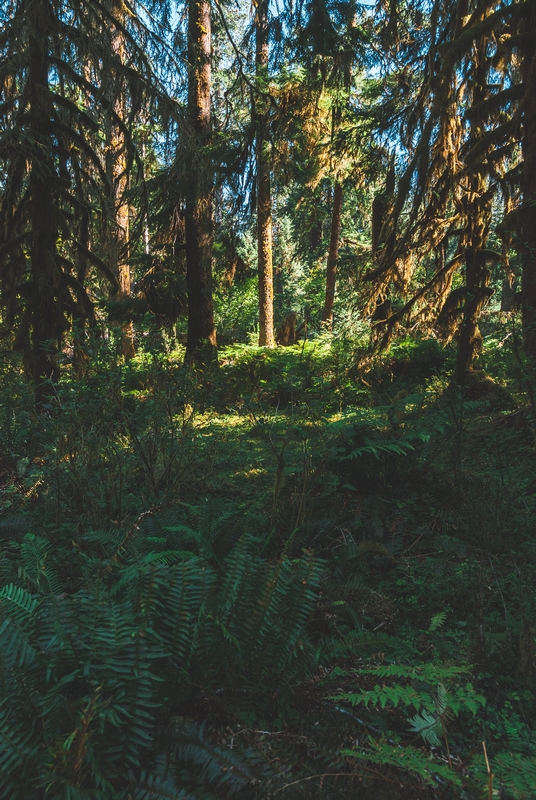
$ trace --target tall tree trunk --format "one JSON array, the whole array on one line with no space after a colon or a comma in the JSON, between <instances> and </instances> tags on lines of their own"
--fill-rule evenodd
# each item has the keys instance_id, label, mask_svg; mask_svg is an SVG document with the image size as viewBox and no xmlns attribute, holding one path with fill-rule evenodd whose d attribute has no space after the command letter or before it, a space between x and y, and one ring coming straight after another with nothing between
<instances>
[{"instance_id":1,"label":"tall tree trunk","mask_svg":"<svg viewBox=\"0 0 536 800\"><path fill-rule=\"evenodd\" d=\"M216 334L214 322L212 292L213 195L213 169L210 158L203 151L211 136L211 17L209 0L189 0L188 45L189 74L188 81L188 117L195 139L196 157L193 162L185 220L188 305L188 330L185 363L202 365L216 360Z\"/></svg>"},{"instance_id":2,"label":"tall tree trunk","mask_svg":"<svg viewBox=\"0 0 536 800\"><path fill-rule=\"evenodd\" d=\"M76 380L82 379L88 364L88 359L86 347L86 332L87 314L79 307L73 316L73 374ZM75 161L75 178L76 192L82 209L79 224L78 240L84 249L90 250L89 210L86 204L82 179L80 172ZM82 250L77 256L77 280L81 286L85 286L89 263L86 255Z\"/></svg>"},{"instance_id":3,"label":"tall tree trunk","mask_svg":"<svg viewBox=\"0 0 536 800\"><path fill-rule=\"evenodd\" d=\"M124 300L131 296L130 256L129 208L127 199L128 181L128 164L125 135L118 125L110 118L107 127L106 173L111 190L110 203L110 227L108 241L108 256L111 268L118 281L119 289L113 296L114 301ZM109 99L118 118L125 122L126 116L125 97L122 89L123 77L119 75L111 75L108 90ZM134 331L132 322L122 322L114 324L121 329L121 350L124 357L129 360L135 354L134 339ZM124 64L125 58L125 45L121 32L111 29L111 47L116 57ZM122 24L125 20L125 12L114 0L108 3L109 8Z\"/></svg>"},{"instance_id":4,"label":"tall tree trunk","mask_svg":"<svg viewBox=\"0 0 536 800\"><path fill-rule=\"evenodd\" d=\"M28 4L29 54L30 61L26 89L31 109L31 126L33 130L34 152L30 170L29 185L32 203L31 208L31 243L30 248L32 283L32 297L30 301L32 334L31 339L30 366L33 378L37 405L42 406L50 396L50 386L47 382L57 380L59 374L56 359L62 335L67 326L57 302L57 291L61 274L57 261L57 224L55 219L53 187L57 178L52 152L52 141L48 133L52 111L52 102L49 94L48 75L49 48L48 35L49 24L47 3L38 0Z\"/></svg>"},{"instance_id":5,"label":"tall tree trunk","mask_svg":"<svg viewBox=\"0 0 536 800\"><path fill-rule=\"evenodd\" d=\"M454 383L463 383L472 369L476 358L481 350L482 340L478 324L479 317L493 290L489 288L491 274L482 251L486 244L491 220L491 198L486 195L487 184L481 170L476 165L467 177L467 186L462 199L465 221L465 229L460 245L465 253L467 299L465 305L463 318L459 333L456 363L452 379ZM472 107L478 106L487 96L486 54L487 39L483 38L476 43L474 57L474 73L472 77ZM473 117L471 121L470 146L475 146L485 133L482 119Z\"/></svg>"},{"instance_id":6,"label":"tall tree trunk","mask_svg":"<svg viewBox=\"0 0 536 800\"><path fill-rule=\"evenodd\" d=\"M521 254L522 265L521 294L523 341L525 351L528 357L532 376L536 379L536 52L533 45L536 40L536 0L532 0L528 8L524 34L527 43L524 58L523 74L525 89L525 95L523 101L523 128L522 203L518 247Z\"/></svg>"},{"instance_id":7,"label":"tall tree trunk","mask_svg":"<svg viewBox=\"0 0 536 800\"><path fill-rule=\"evenodd\" d=\"M333 310L335 293L336 275L338 259L340 233L341 229L341 224L343 192L341 183L337 182L334 188L330 241L327 262L327 268L325 300L322 319L326 323L329 330L331 330L333 323Z\"/></svg>"},{"instance_id":8,"label":"tall tree trunk","mask_svg":"<svg viewBox=\"0 0 536 800\"><path fill-rule=\"evenodd\" d=\"M258 274L259 316L259 346L275 347L274 322L274 314L273 305L274 301L272 247L272 211L270 174L271 168L271 151L268 133L269 102L264 94L268 77L269 42L268 11L268 0L259 0L256 15L256 72L260 93L257 97L255 106L256 126L257 205Z\"/></svg>"}]
</instances>

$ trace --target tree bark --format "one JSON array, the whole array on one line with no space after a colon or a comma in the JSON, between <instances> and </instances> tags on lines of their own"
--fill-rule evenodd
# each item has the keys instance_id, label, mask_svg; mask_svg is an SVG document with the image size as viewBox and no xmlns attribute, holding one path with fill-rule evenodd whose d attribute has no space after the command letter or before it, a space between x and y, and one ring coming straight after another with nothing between
<instances>
[{"instance_id":1,"label":"tree bark","mask_svg":"<svg viewBox=\"0 0 536 800\"><path fill-rule=\"evenodd\" d=\"M86 329L87 315L80 308L73 314L73 375L76 380L80 380L84 376L88 363L88 358L86 346ZM78 240L84 249L90 250L89 210L85 202L83 186L80 170L75 165L75 179L76 191L82 210L79 223ZM88 269L88 259L84 252L79 252L77 259L77 280L81 286L85 286Z\"/></svg>"},{"instance_id":2,"label":"tree bark","mask_svg":"<svg viewBox=\"0 0 536 800\"><path fill-rule=\"evenodd\" d=\"M266 91L269 51L268 0L259 0L256 17L256 74L261 94L257 96L255 107L256 125L257 206L258 275L259 317L259 346L275 347L274 322L274 301L272 247L272 212L270 172L271 168L271 152L268 131L269 102L262 93Z\"/></svg>"},{"instance_id":3,"label":"tree bark","mask_svg":"<svg viewBox=\"0 0 536 800\"><path fill-rule=\"evenodd\" d=\"M523 67L523 75L525 87L525 95L522 103L523 109L523 140L522 147L523 157L521 187L522 191L522 204L519 237L517 245L521 255L522 266L521 287L522 328L524 349L529 361L531 372L536 377L536 51L533 44L536 39L536 0L532 0L529 7L524 31L527 43Z\"/></svg>"},{"instance_id":4,"label":"tree bark","mask_svg":"<svg viewBox=\"0 0 536 800\"><path fill-rule=\"evenodd\" d=\"M481 250L486 246L491 220L491 197L486 195L486 180L477 165L468 175L466 189L461 202L464 209L465 229L460 245L465 254L467 298L465 305L463 318L459 333L457 355L453 378L454 383L463 383L472 369L476 358L481 350L482 340L478 324L480 313L493 291L489 286L491 274ZM472 105L476 106L488 96L485 53L488 39L482 38L476 44L474 58L474 73L472 79ZM485 133L483 122L478 116L471 121L470 146L474 146Z\"/></svg>"},{"instance_id":5,"label":"tree bark","mask_svg":"<svg viewBox=\"0 0 536 800\"><path fill-rule=\"evenodd\" d=\"M486 264L479 247L466 247L465 254L467 298L464 310L464 315L459 334L456 363L453 378L454 383L463 383L473 368L474 362L482 347L482 339L478 324L480 313L487 302L493 291L489 286L490 278L490 271Z\"/></svg>"},{"instance_id":6,"label":"tree bark","mask_svg":"<svg viewBox=\"0 0 536 800\"><path fill-rule=\"evenodd\" d=\"M341 183L337 182L334 188L333 204L330 241L327 263L326 285L325 300L322 319L326 323L329 330L332 330L333 320L333 311L335 292L336 277L338 258L342 210L343 192Z\"/></svg>"},{"instance_id":7,"label":"tree bark","mask_svg":"<svg viewBox=\"0 0 536 800\"><path fill-rule=\"evenodd\" d=\"M188 118L195 140L196 157L193 161L185 219L188 307L188 327L185 363L201 365L214 362L217 357L212 294L213 193L213 169L210 158L201 151L208 144L211 134L211 18L209 0L189 0L188 41L189 76L188 81Z\"/></svg>"},{"instance_id":8,"label":"tree bark","mask_svg":"<svg viewBox=\"0 0 536 800\"><path fill-rule=\"evenodd\" d=\"M110 211L108 246L108 256L111 268L118 281L119 289L113 296L114 301L124 300L131 296L130 253L130 241L129 208L126 196L128 188L128 167L125 137L119 126L110 118L106 129L107 146L105 163L111 194L109 199ZM122 86L122 75L111 75L108 89L109 99L115 113L123 122L126 117L125 97ZM111 323L121 329L121 353L127 360L133 357L135 353L133 324L130 322ZM125 45L122 34L112 29L110 33L112 51L122 64L125 60ZM108 3L109 9L124 24L125 13L114 0Z\"/></svg>"}]
</instances>

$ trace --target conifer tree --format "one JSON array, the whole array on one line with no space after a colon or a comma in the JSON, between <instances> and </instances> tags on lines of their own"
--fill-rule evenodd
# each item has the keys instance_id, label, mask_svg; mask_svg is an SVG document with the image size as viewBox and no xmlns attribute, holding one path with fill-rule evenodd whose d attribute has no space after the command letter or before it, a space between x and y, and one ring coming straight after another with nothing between
<instances>
[{"instance_id":1,"label":"conifer tree","mask_svg":"<svg viewBox=\"0 0 536 800\"><path fill-rule=\"evenodd\" d=\"M258 265L259 321L259 346L275 347L274 320L274 297L272 251L272 210L271 187L271 150L268 127L270 104L270 99L268 95L269 39L268 0L258 0L255 13L257 94L255 101L257 190L257 243Z\"/></svg>"},{"instance_id":2,"label":"conifer tree","mask_svg":"<svg viewBox=\"0 0 536 800\"><path fill-rule=\"evenodd\" d=\"M104 90L108 100L108 112L105 117L105 156L104 161L109 189L106 228L110 266L116 276L119 289L111 298L116 301L126 301L130 296L130 227L128 194L129 174L129 161L132 155L129 151L125 129L128 117L125 75L113 66L125 67L126 48L122 31L111 26L110 30L106 32L109 38L109 51L104 53L105 59L110 53L112 60L105 70L105 82ZM132 321L114 323L121 328L121 353L128 359L134 355L134 334ZM114 0L109 0L107 7L124 29L126 8Z\"/></svg>"},{"instance_id":3,"label":"conifer tree","mask_svg":"<svg viewBox=\"0 0 536 800\"><path fill-rule=\"evenodd\" d=\"M458 335L458 355L453 380L462 383L472 368L479 349L478 316L491 294L489 263L502 261L507 269L507 247L502 254L490 251L487 246L493 201L502 198L507 216L499 228L500 235L519 237L514 247L525 254L523 266L524 339L526 351L530 353L530 248L524 248L527 232L520 236L521 221L530 207L524 200L531 190L522 188L523 205L512 209L511 195L520 174L525 176L529 141L527 86L512 66L511 51L526 39L513 31L530 22L529 4L517 3L506 5L478 0L469 4L461 0L446 5L436 1L430 9L418 8L420 21L429 10L427 33L414 54L412 79L407 81L407 68L399 54L396 74L399 86L404 87L406 108L395 113L402 119L401 142L407 149L407 164L399 176L397 191L381 230L383 248L377 264L367 275L369 310L393 288L407 299L379 326L383 332L381 343L386 347L399 324L410 319L426 328L438 324L451 336ZM436 251L443 254L436 262L436 271L423 282L416 281L416 266ZM524 50L520 61L528 76L533 57L532 48ZM454 274L465 266L465 284L452 289ZM523 160L519 170L518 144L521 139ZM399 24L401 14L390 15ZM386 83L391 92L393 77ZM406 38L417 42L417 35Z\"/></svg>"},{"instance_id":4,"label":"conifer tree","mask_svg":"<svg viewBox=\"0 0 536 800\"><path fill-rule=\"evenodd\" d=\"M519 35L521 39L520 51L522 56L521 82L524 92L519 105L521 112L523 128L522 151L523 158L521 180L522 203L517 224L517 242L522 258L522 317L524 348L530 360L532 372L536 376L536 49L534 45L536 38L536 1L532 0L521 7L519 18Z\"/></svg>"},{"instance_id":5,"label":"conifer tree","mask_svg":"<svg viewBox=\"0 0 536 800\"><path fill-rule=\"evenodd\" d=\"M328 152L327 160L323 159L323 172L329 175L332 182L332 196L329 245L326 263L325 293L321 317L328 329L332 328L343 202L343 184L346 161L337 145L337 139L340 127L346 115L352 83L354 66L361 62L362 29L358 23L358 7L354 0L335 4L327 0L311 0L296 11L296 26L298 34L297 51L307 67L311 83L310 89L318 100L323 96L330 97L330 126L329 143L316 141L316 147L323 146ZM319 115L318 102L315 114Z\"/></svg>"},{"instance_id":6,"label":"conifer tree","mask_svg":"<svg viewBox=\"0 0 536 800\"><path fill-rule=\"evenodd\" d=\"M189 167L185 224L186 232L187 287L188 295L188 335L185 362L200 364L213 361L216 356L216 332L214 322L212 286L213 203L214 179L212 162L207 150L209 146L212 127L211 110L211 9L209 0L189 0L188 11L188 121L193 139L192 149L195 154Z\"/></svg>"},{"instance_id":7,"label":"conifer tree","mask_svg":"<svg viewBox=\"0 0 536 800\"><path fill-rule=\"evenodd\" d=\"M15 348L23 351L25 366L35 385L37 403L44 404L58 375L58 355L74 319L80 332L82 322L94 323L94 305L86 284L90 266L96 268L116 291L119 287L102 235L110 187L98 133L109 117L130 143L129 129L116 112L112 98L103 91L105 69L111 67L119 74L128 75L129 114L132 119L149 94L159 91L141 43L142 35L134 37L116 13L95 1L82 6L50 0L22 0L9 6L0 45L2 52L0 83L2 90L0 154L4 183L0 215L0 269L5 325L12 334ZM121 36L129 53L127 66L112 52L103 58L105 31ZM131 9L128 26L136 26L136 18Z\"/></svg>"}]
</instances>

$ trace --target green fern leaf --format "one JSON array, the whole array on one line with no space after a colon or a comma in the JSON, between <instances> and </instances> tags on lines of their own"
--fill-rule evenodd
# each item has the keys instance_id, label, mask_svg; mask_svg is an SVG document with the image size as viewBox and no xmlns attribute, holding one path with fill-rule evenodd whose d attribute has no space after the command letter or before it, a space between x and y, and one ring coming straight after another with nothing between
<instances>
[{"instance_id":1,"label":"green fern leaf","mask_svg":"<svg viewBox=\"0 0 536 800\"><path fill-rule=\"evenodd\" d=\"M442 726L440 716L428 711L424 710L407 721L410 721L410 729L422 737L426 744L433 746L440 746L441 742Z\"/></svg>"},{"instance_id":2,"label":"green fern leaf","mask_svg":"<svg viewBox=\"0 0 536 800\"><path fill-rule=\"evenodd\" d=\"M20 619L32 615L39 601L25 590L12 584L10 584L0 589L0 603L5 612L14 618Z\"/></svg>"}]
</instances>

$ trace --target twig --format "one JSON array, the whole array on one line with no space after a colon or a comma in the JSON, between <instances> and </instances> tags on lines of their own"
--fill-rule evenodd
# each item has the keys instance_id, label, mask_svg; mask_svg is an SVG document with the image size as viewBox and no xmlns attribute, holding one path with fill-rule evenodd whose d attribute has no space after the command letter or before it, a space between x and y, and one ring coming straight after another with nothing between
<instances>
[{"instance_id":1,"label":"twig","mask_svg":"<svg viewBox=\"0 0 536 800\"><path fill-rule=\"evenodd\" d=\"M359 773L348 773L342 772L330 773L326 772L312 775L296 780L281 787L275 790L273 794L275 794L299 783L318 778L322 780L326 777L344 777L359 778ZM359 765L360 770L364 770L370 773L375 777L392 784L399 785L400 781L390 779L380 773L376 770L363 764ZM411 786L405 783L405 788L414 789L417 791L423 787Z\"/></svg>"},{"instance_id":2,"label":"twig","mask_svg":"<svg viewBox=\"0 0 536 800\"><path fill-rule=\"evenodd\" d=\"M488 800L493 800L493 775L488 758L486 746L485 741L483 741L482 745L485 758L488 776Z\"/></svg>"}]
</instances>

